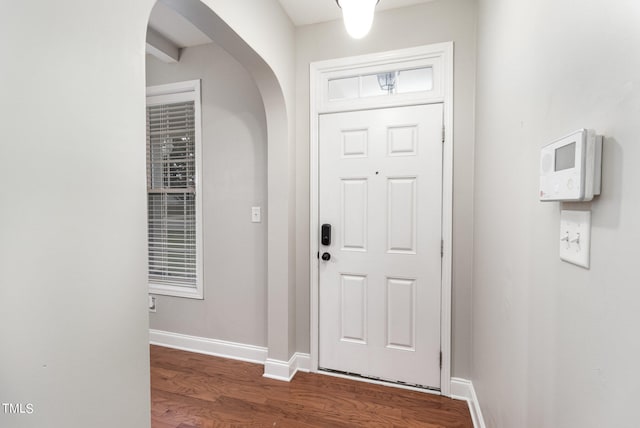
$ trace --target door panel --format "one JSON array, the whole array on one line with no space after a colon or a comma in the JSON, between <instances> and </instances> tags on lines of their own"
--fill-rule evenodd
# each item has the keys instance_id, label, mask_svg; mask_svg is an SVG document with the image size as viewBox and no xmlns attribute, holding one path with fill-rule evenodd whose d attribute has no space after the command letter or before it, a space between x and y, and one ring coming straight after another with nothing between
<instances>
[{"instance_id":1,"label":"door panel","mask_svg":"<svg viewBox=\"0 0 640 428\"><path fill-rule=\"evenodd\" d=\"M341 180L341 203L342 209L341 216L342 232L342 251L366 251L366 247L368 208L367 200L368 190L368 182L366 178L350 178Z\"/></svg>"},{"instance_id":2,"label":"door panel","mask_svg":"<svg viewBox=\"0 0 640 428\"><path fill-rule=\"evenodd\" d=\"M341 275L341 300L340 304L341 310L341 340L359 343L366 344L367 310L367 277L362 275Z\"/></svg>"},{"instance_id":3,"label":"door panel","mask_svg":"<svg viewBox=\"0 0 640 428\"><path fill-rule=\"evenodd\" d=\"M417 177L408 177L406 178L390 178L387 180L388 194L387 200L388 214L387 218L388 252L416 254L416 208L417 204L416 197L416 185Z\"/></svg>"},{"instance_id":4,"label":"door panel","mask_svg":"<svg viewBox=\"0 0 640 428\"><path fill-rule=\"evenodd\" d=\"M321 115L319 124L320 160L319 222L332 224L332 245L322 247L319 251L331 253L331 259L320 261L319 298L320 302L319 367L435 388L440 388L440 326L442 195L442 136L443 113L442 104L426 105Z\"/></svg>"}]
</instances>

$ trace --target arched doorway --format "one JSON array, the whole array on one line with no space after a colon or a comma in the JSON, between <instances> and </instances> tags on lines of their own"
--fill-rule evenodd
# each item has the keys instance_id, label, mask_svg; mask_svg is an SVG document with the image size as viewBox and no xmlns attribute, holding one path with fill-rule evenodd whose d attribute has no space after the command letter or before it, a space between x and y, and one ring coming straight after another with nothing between
<instances>
[{"instance_id":1,"label":"arched doorway","mask_svg":"<svg viewBox=\"0 0 640 428\"><path fill-rule=\"evenodd\" d=\"M210 1L188 0L159 0L163 5L171 9L190 22L209 38L225 50L250 73L261 95L266 118L267 138L267 244L266 252L267 266L266 318L263 323L267 326L267 353L265 361L265 375L288 380L291 370L287 362L294 351L295 325L295 309L289 302L295 301L294 286L294 212L295 205L292 174L293 164L292 121L293 75L288 68L292 66L293 51L287 52L288 46L284 45L281 52L271 44L253 47L247 40L264 40L270 38L281 41L287 38L286 30L278 34L268 30L265 24L247 26L246 21L239 19L247 5L219 6ZM269 49L272 54L268 63L265 58ZM239 34L243 31L250 27L251 34ZM226 20L233 21L233 28Z\"/></svg>"}]
</instances>

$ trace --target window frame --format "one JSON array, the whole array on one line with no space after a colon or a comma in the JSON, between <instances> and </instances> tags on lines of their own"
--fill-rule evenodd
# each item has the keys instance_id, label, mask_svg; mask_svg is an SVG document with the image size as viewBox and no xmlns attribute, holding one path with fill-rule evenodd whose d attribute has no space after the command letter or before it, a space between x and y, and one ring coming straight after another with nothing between
<instances>
[{"instance_id":1,"label":"window frame","mask_svg":"<svg viewBox=\"0 0 640 428\"><path fill-rule=\"evenodd\" d=\"M195 198L196 236L196 265L195 272L196 276L195 287L155 283L151 281L149 273L149 257L147 257L147 277L150 294L199 299L204 299L203 281L202 224L202 135L201 109L201 82L200 79L167 84L150 86L146 87L145 119L147 107L158 105L194 101L195 168ZM149 211L147 211L147 228L149 223ZM149 251L149 239L147 239L147 251ZM149 197L149 193L147 189L147 202ZM147 172L149 165L147 163Z\"/></svg>"}]
</instances>

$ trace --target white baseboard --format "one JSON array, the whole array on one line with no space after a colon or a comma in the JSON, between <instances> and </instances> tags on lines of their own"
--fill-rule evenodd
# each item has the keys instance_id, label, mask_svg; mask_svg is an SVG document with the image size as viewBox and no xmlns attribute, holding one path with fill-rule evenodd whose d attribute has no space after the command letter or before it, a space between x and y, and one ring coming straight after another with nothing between
<instances>
[{"instance_id":1,"label":"white baseboard","mask_svg":"<svg viewBox=\"0 0 640 428\"><path fill-rule=\"evenodd\" d=\"M471 381L459 378L451 378L451 398L467 401L474 426L474 428L486 428L478 400L473 385Z\"/></svg>"},{"instance_id":2,"label":"white baseboard","mask_svg":"<svg viewBox=\"0 0 640 428\"><path fill-rule=\"evenodd\" d=\"M310 370L310 354L295 353L289 361L284 361L272 359L266 359L265 364L264 377L285 381L290 381L298 371L309 372Z\"/></svg>"},{"instance_id":3,"label":"white baseboard","mask_svg":"<svg viewBox=\"0 0 640 428\"><path fill-rule=\"evenodd\" d=\"M302 353L297 353L293 355L296 359L296 371L309 372L310 372L311 362L310 354Z\"/></svg>"},{"instance_id":4,"label":"white baseboard","mask_svg":"<svg viewBox=\"0 0 640 428\"><path fill-rule=\"evenodd\" d=\"M270 378L289 382L298 371L310 372L310 354L295 353L288 362L267 358L268 353L267 348L219 340L150 329L149 334L151 344L192 352L255 363L264 364L264 376Z\"/></svg>"},{"instance_id":5,"label":"white baseboard","mask_svg":"<svg viewBox=\"0 0 640 428\"><path fill-rule=\"evenodd\" d=\"M150 329L149 334L151 344L193 352L221 357L255 363L264 364L267 359L267 348L257 346L187 335Z\"/></svg>"}]
</instances>

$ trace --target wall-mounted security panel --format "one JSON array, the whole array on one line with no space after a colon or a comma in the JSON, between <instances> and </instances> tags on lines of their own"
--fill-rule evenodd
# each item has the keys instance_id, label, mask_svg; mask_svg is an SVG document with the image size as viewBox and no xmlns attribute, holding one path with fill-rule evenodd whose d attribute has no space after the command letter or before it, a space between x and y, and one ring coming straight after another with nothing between
<instances>
[{"instance_id":1,"label":"wall-mounted security panel","mask_svg":"<svg viewBox=\"0 0 640 428\"><path fill-rule=\"evenodd\" d=\"M540 201L591 201L595 195L599 195L601 188L602 136L596 134L594 130L588 129L581 129L541 148L540 167Z\"/></svg>"}]
</instances>

